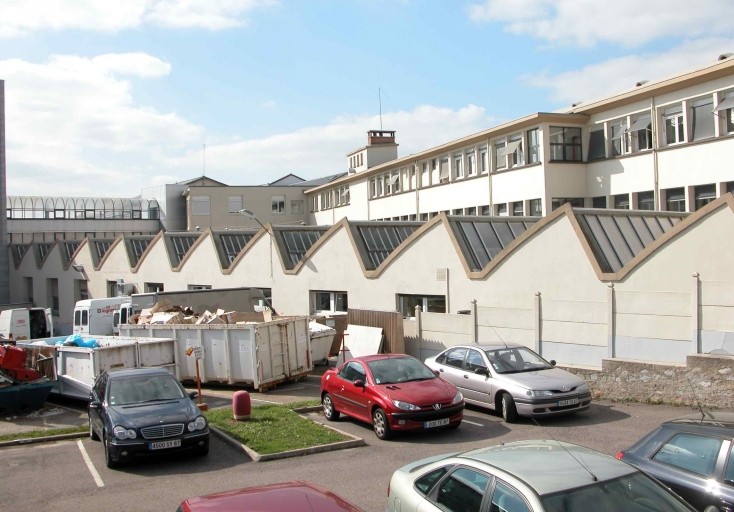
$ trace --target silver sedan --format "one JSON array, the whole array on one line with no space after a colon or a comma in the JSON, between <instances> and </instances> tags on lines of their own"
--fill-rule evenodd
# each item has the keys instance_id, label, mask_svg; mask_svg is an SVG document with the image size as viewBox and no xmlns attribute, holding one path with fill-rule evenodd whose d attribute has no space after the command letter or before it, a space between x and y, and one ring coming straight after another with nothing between
<instances>
[{"instance_id":1,"label":"silver sedan","mask_svg":"<svg viewBox=\"0 0 734 512\"><path fill-rule=\"evenodd\" d=\"M464 396L465 402L500 412L506 422L514 422L518 416L541 417L578 412L589 408L591 401L590 389L583 379L571 373L555 367L555 361L547 361L524 345L499 343L454 346L433 357L426 359L425 363L441 377L457 386Z\"/></svg>"}]
</instances>

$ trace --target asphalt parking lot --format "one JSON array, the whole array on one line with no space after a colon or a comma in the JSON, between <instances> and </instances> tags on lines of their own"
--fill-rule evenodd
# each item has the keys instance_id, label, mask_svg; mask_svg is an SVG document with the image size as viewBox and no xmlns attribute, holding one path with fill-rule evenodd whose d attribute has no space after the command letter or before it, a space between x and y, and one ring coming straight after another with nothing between
<instances>
[{"instance_id":1,"label":"asphalt parking lot","mask_svg":"<svg viewBox=\"0 0 734 512\"><path fill-rule=\"evenodd\" d=\"M33 444L1 449L0 480L1 509L17 512L47 510L76 512L106 510L152 511L174 510L185 497L247 486L298 479L312 481L330 488L366 511L384 511L387 485L393 471L404 464L429 455L465 450L503 442L525 439L551 438L585 445L611 455L626 447L663 420L690 413L690 408L621 403L595 402L587 412L542 422L538 425L525 419L515 424L505 424L499 417L477 408L467 408L464 421L459 429L401 435L392 441L379 441L369 427L345 417L331 425L365 439L366 446L293 458L254 463L246 455L213 435L209 457L200 458L182 454L139 459L120 470L110 470L105 467L101 444L88 438L50 443ZM283 385L266 393L251 393L253 405L265 402L287 402L318 397L318 375L304 380ZM226 404L232 390L224 388L204 390L205 400L210 404ZM312 413L313 420L327 422L319 413Z\"/></svg>"}]
</instances>

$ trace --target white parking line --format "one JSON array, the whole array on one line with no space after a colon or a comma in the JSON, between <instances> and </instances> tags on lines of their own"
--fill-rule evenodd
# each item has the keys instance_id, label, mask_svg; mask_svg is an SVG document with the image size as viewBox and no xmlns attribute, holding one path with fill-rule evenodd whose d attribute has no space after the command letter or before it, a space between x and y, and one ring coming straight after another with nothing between
<instances>
[{"instance_id":1,"label":"white parking line","mask_svg":"<svg viewBox=\"0 0 734 512\"><path fill-rule=\"evenodd\" d=\"M95 482L98 487L104 487L104 483L92 462L81 440L78 440L77 443L83 458Z\"/></svg>"},{"instance_id":2,"label":"white parking line","mask_svg":"<svg viewBox=\"0 0 734 512\"><path fill-rule=\"evenodd\" d=\"M279 402L266 400L254 398L252 398L251 401L256 402L261 402L270 404L274 404L279 405L277 404L281 404L284 402Z\"/></svg>"},{"instance_id":3,"label":"white parking line","mask_svg":"<svg viewBox=\"0 0 734 512\"><path fill-rule=\"evenodd\" d=\"M464 418L463 423L468 423L473 425L482 427L486 425L474 422L465 419Z\"/></svg>"}]
</instances>

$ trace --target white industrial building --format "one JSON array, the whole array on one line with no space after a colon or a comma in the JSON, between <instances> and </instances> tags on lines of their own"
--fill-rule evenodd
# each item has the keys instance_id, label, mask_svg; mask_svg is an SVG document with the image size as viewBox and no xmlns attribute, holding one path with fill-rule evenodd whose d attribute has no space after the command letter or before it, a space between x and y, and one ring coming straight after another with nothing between
<instances>
[{"instance_id":1,"label":"white industrial building","mask_svg":"<svg viewBox=\"0 0 734 512\"><path fill-rule=\"evenodd\" d=\"M474 339L500 339L525 343L562 364L599 368L605 357L682 364L688 355L723 350L734 355L734 284L730 269L734 250L734 167L734 60L723 59L706 68L656 83L645 83L617 96L573 106L565 112L535 114L399 159L394 131L370 130L367 145L347 154L348 171L303 190L304 213L289 211L301 198L278 192L278 211L250 226L229 224L228 218L242 220L230 203L236 186L193 184L181 196L227 207L222 222L200 222L189 208L183 230L66 240L10 243L10 298L53 307L60 326L69 325L74 302L80 298L114 295L119 289L140 291L247 286L267 290L279 314L311 314L356 308L403 312L407 334L422 317L441 315L441 332L425 332L406 350L424 357L449 343ZM275 206L268 188L261 188L263 211Z\"/></svg>"}]
</instances>

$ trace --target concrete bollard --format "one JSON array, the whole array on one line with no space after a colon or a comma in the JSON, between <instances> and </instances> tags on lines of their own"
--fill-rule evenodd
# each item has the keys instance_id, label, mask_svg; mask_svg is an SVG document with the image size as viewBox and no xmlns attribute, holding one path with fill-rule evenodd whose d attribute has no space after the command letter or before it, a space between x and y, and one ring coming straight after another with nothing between
<instances>
[{"instance_id":1,"label":"concrete bollard","mask_svg":"<svg viewBox=\"0 0 734 512\"><path fill-rule=\"evenodd\" d=\"M238 421L250 419L251 409L251 401L248 391L241 390L234 392L232 400L233 418Z\"/></svg>"}]
</instances>

